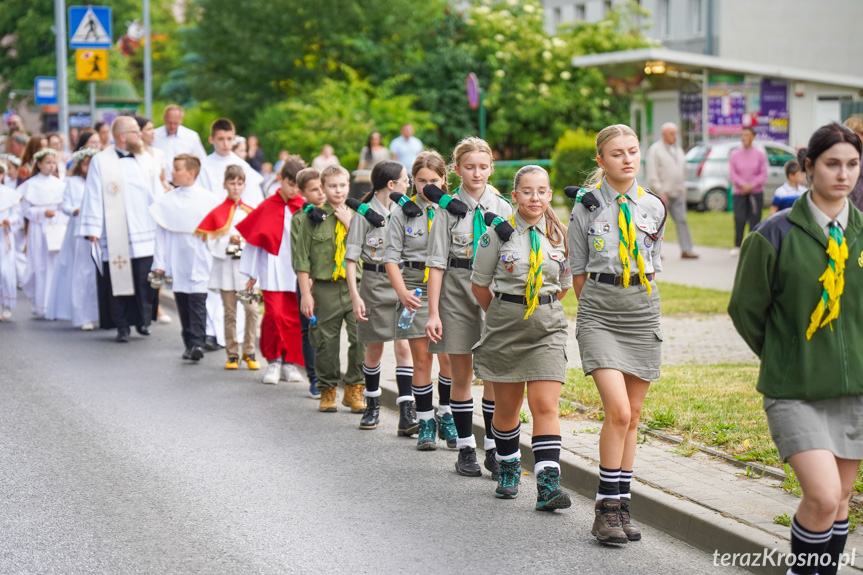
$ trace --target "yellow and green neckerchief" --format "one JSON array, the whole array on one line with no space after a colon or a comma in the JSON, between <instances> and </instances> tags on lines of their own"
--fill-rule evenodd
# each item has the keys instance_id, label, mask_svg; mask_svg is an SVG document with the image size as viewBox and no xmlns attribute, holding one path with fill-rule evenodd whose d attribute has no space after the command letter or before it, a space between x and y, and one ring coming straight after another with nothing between
<instances>
[{"instance_id":1,"label":"yellow and green neckerchief","mask_svg":"<svg viewBox=\"0 0 863 575\"><path fill-rule=\"evenodd\" d=\"M334 271L332 275L333 281L346 278L345 261L347 229L342 222L337 220L335 230L335 242L336 248L334 260L335 262Z\"/></svg>"},{"instance_id":2,"label":"yellow and green neckerchief","mask_svg":"<svg viewBox=\"0 0 863 575\"><path fill-rule=\"evenodd\" d=\"M530 257L529 259L530 265L525 290L525 299L529 306L523 319L528 319L536 309L539 301L539 291L543 284L542 267L544 258L544 254L542 248L540 234L533 225L528 228L531 247ZM515 228L517 228L514 214L509 217L510 224ZM497 219L491 224L496 226Z\"/></svg>"},{"instance_id":3,"label":"yellow and green neckerchief","mask_svg":"<svg viewBox=\"0 0 863 575\"><path fill-rule=\"evenodd\" d=\"M829 324L838 317L840 309L840 298L844 290L844 276L845 264L848 257L848 248L840 225L835 220L830 222L828 244L826 252L828 256L828 265L824 272L819 279L822 284L822 293L817 305L810 318L810 324L806 332L807 340L810 340L817 330Z\"/></svg>"},{"instance_id":4,"label":"yellow and green neckerchief","mask_svg":"<svg viewBox=\"0 0 863 575\"><path fill-rule=\"evenodd\" d=\"M629 287L631 272L631 259L635 259L637 266L640 283L646 288L648 296L653 291L646 277L644 261L639 249L634 221L628 204L629 198L624 194L618 194L617 201L620 207L618 222L620 239L619 248L619 254L623 269L621 280L624 288ZM641 198L645 192L639 185L637 197ZM597 188L602 186L598 183Z\"/></svg>"},{"instance_id":5,"label":"yellow and green neckerchief","mask_svg":"<svg viewBox=\"0 0 863 575\"><path fill-rule=\"evenodd\" d=\"M426 214L428 223L427 232L430 234L435 213L435 209L434 205L430 201L425 209ZM429 274L429 268L426 266L424 273L423 283L427 283ZM414 203L418 204L417 200L418 194L415 194L413 198Z\"/></svg>"}]
</instances>

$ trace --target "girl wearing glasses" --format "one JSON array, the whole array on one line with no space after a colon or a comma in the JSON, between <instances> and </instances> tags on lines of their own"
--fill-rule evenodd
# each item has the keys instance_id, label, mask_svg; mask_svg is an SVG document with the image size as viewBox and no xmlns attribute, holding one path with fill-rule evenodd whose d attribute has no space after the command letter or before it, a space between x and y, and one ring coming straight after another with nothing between
<instances>
[{"instance_id":1,"label":"girl wearing glasses","mask_svg":"<svg viewBox=\"0 0 863 575\"><path fill-rule=\"evenodd\" d=\"M573 283L567 263L566 230L550 205L552 195L548 173L539 166L527 165L515 174L512 196L517 212L480 237L471 278L473 294L486 314L483 336L474 348L474 370L487 386L493 386L496 400L493 422L493 431L497 448L496 458L500 466L496 497L510 500L517 496L521 473L519 443L520 428L519 419L526 383L528 403L535 422L532 449L536 460L537 496L536 510L551 510L571 507L570 497L559 488L560 474L559 460L561 441L557 402L566 373L567 322L560 301ZM496 233L503 228L513 232L508 236Z\"/></svg>"},{"instance_id":2,"label":"girl wearing glasses","mask_svg":"<svg viewBox=\"0 0 863 575\"><path fill-rule=\"evenodd\" d=\"M621 544L640 539L640 531L631 522L629 514L630 485L635 454L637 425L649 383L659 378L661 358L660 299L653 275L661 270L660 251L665 221L665 208L660 199L639 186L636 180L641 160L638 139L632 129L624 125L612 125L600 131L596 139L598 168L585 186L586 192L574 206L568 231L570 267L573 275L573 287L579 300L576 334L584 372L592 376L601 397L605 414L599 441L600 475L592 533L600 542Z\"/></svg>"}]
</instances>

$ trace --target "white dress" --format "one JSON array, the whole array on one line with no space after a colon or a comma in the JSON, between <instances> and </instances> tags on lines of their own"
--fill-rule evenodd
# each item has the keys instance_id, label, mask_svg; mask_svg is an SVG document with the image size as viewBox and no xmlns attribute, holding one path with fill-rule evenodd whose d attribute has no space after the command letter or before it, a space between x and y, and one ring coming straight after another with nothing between
<instances>
[{"instance_id":1,"label":"white dress","mask_svg":"<svg viewBox=\"0 0 863 575\"><path fill-rule=\"evenodd\" d=\"M59 252L59 247L55 250L49 248L51 241L49 234L52 238L65 234L68 216L59 210L63 199L64 185L58 178L37 174L26 181L19 189L22 195L22 214L28 222L26 255L27 259L24 274L21 281L23 291L32 302L32 313L43 318L47 312L48 298ZM55 210L55 215L49 218L44 213L48 210Z\"/></svg>"},{"instance_id":2,"label":"white dress","mask_svg":"<svg viewBox=\"0 0 863 575\"><path fill-rule=\"evenodd\" d=\"M85 179L79 176L72 176L66 179L66 185L60 210L70 218L65 239L59 254L49 297L46 318L51 319L71 320L74 326L79 327L89 323L97 324L99 320L96 267L91 255L91 242L80 235L80 211L77 217L73 213L80 208L83 201Z\"/></svg>"},{"instance_id":3,"label":"white dress","mask_svg":"<svg viewBox=\"0 0 863 575\"><path fill-rule=\"evenodd\" d=\"M14 229L19 226L21 221L20 206L21 195L14 189L0 184L0 222L9 221L9 226L0 227L0 308L12 309L16 308L17 294L16 243Z\"/></svg>"}]
</instances>

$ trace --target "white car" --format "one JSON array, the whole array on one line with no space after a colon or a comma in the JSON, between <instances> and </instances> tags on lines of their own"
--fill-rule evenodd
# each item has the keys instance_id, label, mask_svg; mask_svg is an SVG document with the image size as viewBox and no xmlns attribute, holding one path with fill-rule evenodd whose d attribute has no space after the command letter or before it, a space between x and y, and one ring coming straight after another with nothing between
<instances>
[{"instance_id":1,"label":"white car","mask_svg":"<svg viewBox=\"0 0 863 575\"><path fill-rule=\"evenodd\" d=\"M698 210L719 211L727 211L729 207L730 184L728 160L731 150L741 147L740 139L723 141L713 141L695 146L686 153L687 169L686 187L687 191L687 203L696 206ZM767 140L757 140L752 144L766 153L768 167L768 179L764 187L764 205L769 207L774 192L785 180L784 166L786 162L796 158L796 151L785 144Z\"/></svg>"}]
</instances>

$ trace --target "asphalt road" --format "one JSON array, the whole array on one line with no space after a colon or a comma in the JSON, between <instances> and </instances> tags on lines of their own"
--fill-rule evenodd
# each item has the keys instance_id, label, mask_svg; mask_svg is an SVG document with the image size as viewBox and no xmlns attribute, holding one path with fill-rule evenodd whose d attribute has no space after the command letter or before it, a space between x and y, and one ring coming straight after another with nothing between
<instances>
[{"instance_id":1,"label":"asphalt road","mask_svg":"<svg viewBox=\"0 0 863 575\"><path fill-rule=\"evenodd\" d=\"M3 366L0 370L0 573L168 573L172 574L337 573L492 573L685 574L738 572L713 566L713 557L646 526L642 541L619 548L602 547L590 534L593 502L575 495L573 508L552 514L534 512L535 483L525 476L518 500L496 501L490 478L463 478L454 473L455 453L445 449L421 453L414 450L414 441L395 437L396 413L385 410L378 431L358 431L358 417L343 409L338 414L319 414L302 384L260 385L261 372L224 372L222 352L209 353L199 366L181 360L179 325L155 326L148 340L133 334L130 344L115 344L112 331L80 332L63 323L30 319L28 302L21 300L13 322L0 323Z\"/></svg>"}]
</instances>

